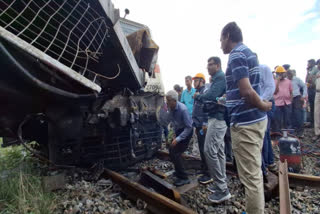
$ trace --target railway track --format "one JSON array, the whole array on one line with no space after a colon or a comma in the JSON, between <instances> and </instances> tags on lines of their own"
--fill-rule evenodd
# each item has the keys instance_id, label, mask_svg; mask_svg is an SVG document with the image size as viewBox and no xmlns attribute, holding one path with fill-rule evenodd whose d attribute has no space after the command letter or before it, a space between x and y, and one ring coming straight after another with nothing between
<instances>
[{"instance_id":1,"label":"railway track","mask_svg":"<svg viewBox=\"0 0 320 214\"><path fill-rule=\"evenodd\" d=\"M179 190L166 181L167 174L153 168L144 168L142 171L139 182L134 182L118 173L111 170L105 169L102 175L105 178L110 178L113 182L118 184L121 188L123 193L128 196L128 198L135 200L140 199L147 203L147 207L152 213L161 214L175 213L180 214L184 213L189 214L197 213L193 210L188 208L181 197ZM279 188L278 192L280 208L279 210L280 214L287 214L291 213L290 191L289 187L306 186L314 188L320 188L320 177L303 175L302 174L288 173L287 167L286 163L279 163L279 172L278 177L279 181L279 185L275 185L270 191L273 191ZM187 168L197 169L201 169L201 160L197 157L187 155L183 155L184 161ZM157 153L157 158L164 160L169 160L169 153L162 151ZM228 172L236 173L234 166L228 163L227 168ZM180 191L187 192L189 188L191 189L197 186L195 184L193 187L184 187L180 188Z\"/></svg>"},{"instance_id":2,"label":"railway track","mask_svg":"<svg viewBox=\"0 0 320 214\"><path fill-rule=\"evenodd\" d=\"M280 210L280 214L290 214L291 212L291 207L290 192L289 188L288 169L287 162L285 161L284 163L280 162L279 165L279 192Z\"/></svg>"},{"instance_id":3,"label":"railway track","mask_svg":"<svg viewBox=\"0 0 320 214\"><path fill-rule=\"evenodd\" d=\"M153 187L161 192L162 194L153 191L149 189L143 185L139 183L130 181L130 180L118 173L111 170L106 169L102 175L104 177L111 178L114 183L118 184L121 188L123 193L125 193L129 198L134 200L141 199L147 203L147 207L152 213L161 214L197 214L194 211L181 204L181 200L179 192L176 191L172 185L171 186L167 184L163 181L161 182L153 177L148 173L150 177L144 179L149 179L149 182L153 182L152 188Z\"/></svg>"}]
</instances>

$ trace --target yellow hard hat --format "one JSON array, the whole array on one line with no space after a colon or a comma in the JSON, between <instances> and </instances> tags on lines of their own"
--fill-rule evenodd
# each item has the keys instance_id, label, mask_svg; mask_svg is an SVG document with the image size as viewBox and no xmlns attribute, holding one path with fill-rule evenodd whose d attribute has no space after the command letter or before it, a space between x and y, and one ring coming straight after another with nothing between
<instances>
[{"instance_id":1,"label":"yellow hard hat","mask_svg":"<svg viewBox=\"0 0 320 214\"><path fill-rule=\"evenodd\" d=\"M285 73L286 72L285 68L281 66L277 66L276 70L274 71L277 73Z\"/></svg>"},{"instance_id":2,"label":"yellow hard hat","mask_svg":"<svg viewBox=\"0 0 320 214\"><path fill-rule=\"evenodd\" d=\"M203 78L201 79L205 80L205 75L202 73L198 73L191 79L193 80L197 78Z\"/></svg>"}]
</instances>

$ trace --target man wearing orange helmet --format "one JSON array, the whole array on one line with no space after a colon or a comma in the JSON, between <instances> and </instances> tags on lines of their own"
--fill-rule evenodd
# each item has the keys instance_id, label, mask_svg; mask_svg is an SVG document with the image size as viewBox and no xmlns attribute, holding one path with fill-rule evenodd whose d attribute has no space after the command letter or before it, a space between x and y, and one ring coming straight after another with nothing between
<instances>
[{"instance_id":1,"label":"man wearing orange helmet","mask_svg":"<svg viewBox=\"0 0 320 214\"><path fill-rule=\"evenodd\" d=\"M208 173L208 166L207 166L204 154L204 145L206 133L206 129L208 121L208 114L203 111L203 107L204 103L203 102L199 100L195 100L193 105L193 109L192 114L193 125L196 129L196 133L198 142L199 149L202 162L202 170L201 174L203 174L206 178L203 182L208 183L212 181L212 180ZM194 86L196 90L195 96L204 94L207 91L205 85L205 75L201 73L198 73L192 78Z\"/></svg>"},{"instance_id":2,"label":"man wearing orange helmet","mask_svg":"<svg viewBox=\"0 0 320 214\"><path fill-rule=\"evenodd\" d=\"M282 127L283 128L291 128L291 122L290 117L291 113L292 93L292 85L290 80L286 78L286 72L287 72L282 66L278 66L275 71L276 71L277 76L275 82L276 84L276 88L274 93L275 107L276 105L275 116L275 130L273 131L280 131Z\"/></svg>"}]
</instances>

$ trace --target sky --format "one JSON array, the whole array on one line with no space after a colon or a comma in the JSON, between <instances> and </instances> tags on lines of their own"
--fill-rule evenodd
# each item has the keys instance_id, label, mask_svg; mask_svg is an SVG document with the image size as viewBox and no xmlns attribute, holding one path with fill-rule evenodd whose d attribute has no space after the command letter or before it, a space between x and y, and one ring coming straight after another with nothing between
<instances>
[{"instance_id":1,"label":"sky","mask_svg":"<svg viewBox=\"0 0 320 214\"><path fill-rule=\"evenodd\" d=\"M223 71L226 70L228 55L224 55L220 47L220 36L222 28L229 22L234 21L239 25L243 34L243 41L250 49L258 54L260 64L266 64L272 69L277 65L290 64L292 69L296 69L298 77L305 79L307 62L310 59L320 59L320 0L227 0L221 1L203 0L112 0L116 8L120 8L120 14L123 18L125 8L129 8L130 14L125 18L147 25L151 30L153 40L160 46L158 61L166 91L173 89L174 83L185 87L184 77L188 75L193 76L197 73L204 73L209 78L206 67L208 57L217 56L221 58Z\"/></svg>"}]
</instances>

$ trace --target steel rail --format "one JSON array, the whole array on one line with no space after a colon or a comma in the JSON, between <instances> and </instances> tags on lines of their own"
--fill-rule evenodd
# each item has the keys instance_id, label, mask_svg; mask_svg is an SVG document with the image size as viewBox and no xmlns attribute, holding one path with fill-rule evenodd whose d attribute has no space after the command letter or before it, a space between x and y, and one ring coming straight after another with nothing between
<instances>
[{"instance_id":1,"label":"steel rail","mask_svg":"<svg viewBox=\"0 0 320 214\"><path fill-rule=\"evenodd\" d=\"M153 213L160 214L197 214L194 211L160 194L151 191L147 188L140 184L135 182L133 182L118 173L111 170L105 169L104 173L101 176L111 178L113 182L119 185L124 193L130 198L135 200L140 199L144 201L148 204L148 209L150 209Z\"/></svg>"},{"instance_id":2,"label":"steel rail","mask_svg":"<svg viewBox=\"0 0 320 214\"><path fill-rule=\"evenodd\" d=\"M287 162L285 159L285 162L279 162L279 194L280 210L280 214L291 214L291 205L289 188L288 169Z\"/></svg>"},{"instance_id":3,"label":"steel rail","mask_svg":"<svg viewBox=\"0 0 320 214\"><path fill-rule=\"evenodd\" d=\"M314 176L301 174L293 173L288 173L289 182L290 186L294 186L293 187L297 186L301 186L303 187L308 186L314 188L320 189L320 176Z\"/></svg>"}]
</instances>

